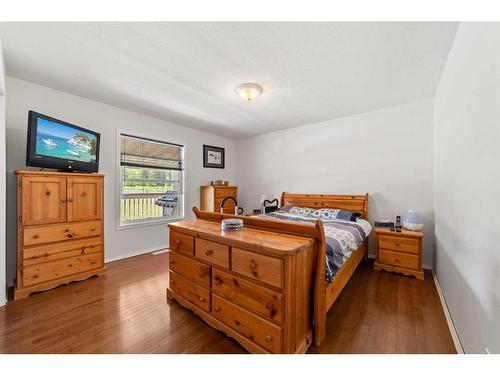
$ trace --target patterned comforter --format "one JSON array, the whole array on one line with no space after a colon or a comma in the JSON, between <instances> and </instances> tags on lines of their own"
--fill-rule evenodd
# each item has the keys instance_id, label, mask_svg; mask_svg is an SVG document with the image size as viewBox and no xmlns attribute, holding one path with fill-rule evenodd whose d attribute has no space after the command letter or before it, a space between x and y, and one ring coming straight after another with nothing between
<instances>
[{"instance_id":1,"label":"patterned comforter","mask_svg":"<svg viewBox=\"0 0 500 375\"><path fill-rule=\"evenodd\" d=\"M355 222L350 221L322 219L325 233L327 249L326 250L326 272L325 277L327 282L331 283L336 273L345 262L358 248L371 231L372 227L367 220L359 219ZM284 220L314 224L317 219L294 215L287 213L278 211L265 214L264 217Z\"/></svg>"}]
</instances>

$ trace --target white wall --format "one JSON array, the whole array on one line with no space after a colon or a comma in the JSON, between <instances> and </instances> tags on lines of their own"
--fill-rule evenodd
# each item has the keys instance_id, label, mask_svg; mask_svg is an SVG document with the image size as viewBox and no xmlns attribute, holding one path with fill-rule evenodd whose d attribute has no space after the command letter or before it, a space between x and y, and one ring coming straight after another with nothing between
<instances>
[{"instance_id":1,"label":"white wall","mask_svg":"<svg viewBox=\"0 0 500 375\"><path fill-rule=\"evenodd\" d=\"M13 171L25 167L26 138L28 110L33 110L100 132L101 136L100 171L105 174L105 225L106 257L107 261L132 255L136 253L165 247L167 243L167 232L164 224L124 230L116 230L115 206L117 169L116 148L116 128L135 134L185 145L186 165L186 213L192 218L192 205L199 205L199 186L207 184L210 180L220 177L235 182L235 141L188 128L179 126L150 117L83 98L7 76L6 84L9 95L7 101L7 222L8 281L10 285L15 276L16 224L16 209L15 205L16 187ZM226 169L210 169L202 167L202 147L204 143L226 148Z\"/></svg>"},{"instance_id":2,"label":"white wall","mask_svg":"<svg viewBox=\"0 0 500 375\"><path fill-rule=\"evenodd\" d=\"M465 352L482 354L487 346L491 352L500 353L500 221L498 215L500 211L500 29L499 23L462 23L459 27L435 97L434 164L434 187L436 272L454 323Z\"/></svg>"},{"instance_id":3,"label":"white wall","mask_svg":"<svg viewBox=\"0 0 500 375\"><path fill-rule=\"evenodd\" d=\"M395 215L402 215L410 208L418 209L423 213L425 221L424 264L428 266L432 265L433 231L432 194L432 114L433 109L431 99L421 102L399 106L253 137L237 141L237 179L240 186L240 201L246 210L259 207L259 198L262 193L278 198L282 191L301 193L359 194L370 193L369 216L372 223L375 218L388 218L395 219Z\"/></svg>"},{"instance_id":4,"label":"white wall","mask_svg":"<svg viewBox=\"0 0 500 375\"><path fill-rule=\"evenodd\" d=\"M6 301L6 226L5 222L6 208L6 145L5 138L6 134L5 123L5 84L4 65L2 45L0 39L0 306L4 305Z\"/></svg>"}]
</instances>

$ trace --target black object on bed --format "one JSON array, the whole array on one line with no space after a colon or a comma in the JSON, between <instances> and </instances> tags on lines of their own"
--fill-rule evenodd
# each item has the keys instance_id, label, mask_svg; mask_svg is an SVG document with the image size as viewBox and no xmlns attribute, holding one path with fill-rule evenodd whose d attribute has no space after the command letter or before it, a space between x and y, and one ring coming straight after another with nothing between
<instances>
[{"instance_id":1,"label":"black object on bed","mask_svg":"<svg viewBox=\"0 0 500 375\"><path fill-rule=\"evenodd\" d=\"M275 199L271 201L265 199L262 205L262 214L273 212L279 210L279 203L278 199ZM265 205L268 204L270 205Z\"/></svg>"}]
</instances>

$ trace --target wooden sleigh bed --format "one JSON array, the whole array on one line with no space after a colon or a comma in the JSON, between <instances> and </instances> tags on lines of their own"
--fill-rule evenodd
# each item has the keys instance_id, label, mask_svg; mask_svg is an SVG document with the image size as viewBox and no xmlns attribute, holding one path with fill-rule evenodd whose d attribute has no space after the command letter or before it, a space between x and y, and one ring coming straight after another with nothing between
<instances>
[{"instance_id":1,"label":"wooden sleigh bed","mask_svg":"<svg viewBox=\"0 0 500 375\"><path fill-rule=\"evenodd\" d=\"M327 313L361 262L367 254L367 238L362 244L343 265L336 273L331 284L325 281L326 259L326 241L322 222L318 220L312 225L297 223L281 220L271 219L260 216L237 216L244 221L245 228L251 228L275 233L282 236L297 236L308 238L312 241L311 273L311 283L306 285L312 289L309 295L311 307L306 317L313 316L310 325L315 345L320 345L325 336L326 328L326 317ZM334 195L312 194L297 194L283 193L281 197L281 206L289 205L313 208L338 208L360 213L362 218L368 219L368 194L362 195ZM201 316L210 324L234 337L250 351L257 351L251 343L247 343L248 336L253 336L253 332L246 337L242 337L232 330L220 328L220 324L212 321L211 316L204 317L204 313L193 304L186 302L184 298L172 290L170 285L167 293L169 297L175 299ZM224 219L236 217L232 215L206 212L193 208L198 220L213 222L219 222ZM283 352L305 352L310 343L310 336L298 347L287 348L285 342ZM171 236L170 247L175 250L181 245L178 239L174 244ZM184 228L176 228L171 225L170 229L180 230ZM264 339L269 339L269 334Z\"/></svg>"}]
</instances>

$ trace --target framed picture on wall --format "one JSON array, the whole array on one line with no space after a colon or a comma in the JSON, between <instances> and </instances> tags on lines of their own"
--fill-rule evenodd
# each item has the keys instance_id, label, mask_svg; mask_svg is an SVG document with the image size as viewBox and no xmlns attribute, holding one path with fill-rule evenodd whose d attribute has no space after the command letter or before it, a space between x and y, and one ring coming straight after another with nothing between
<instances>
[{"instance_id":1,"label":"framed picture on wall","mask_svg":"<svg viewBox=\"0 0 500 375\"><path fill-rule=\"evenodd\" d=\"M225 149L223 148L207 145L203 145L203 167L208 168L218 168L225 169Z\"/></svg>"}]
</instances>

